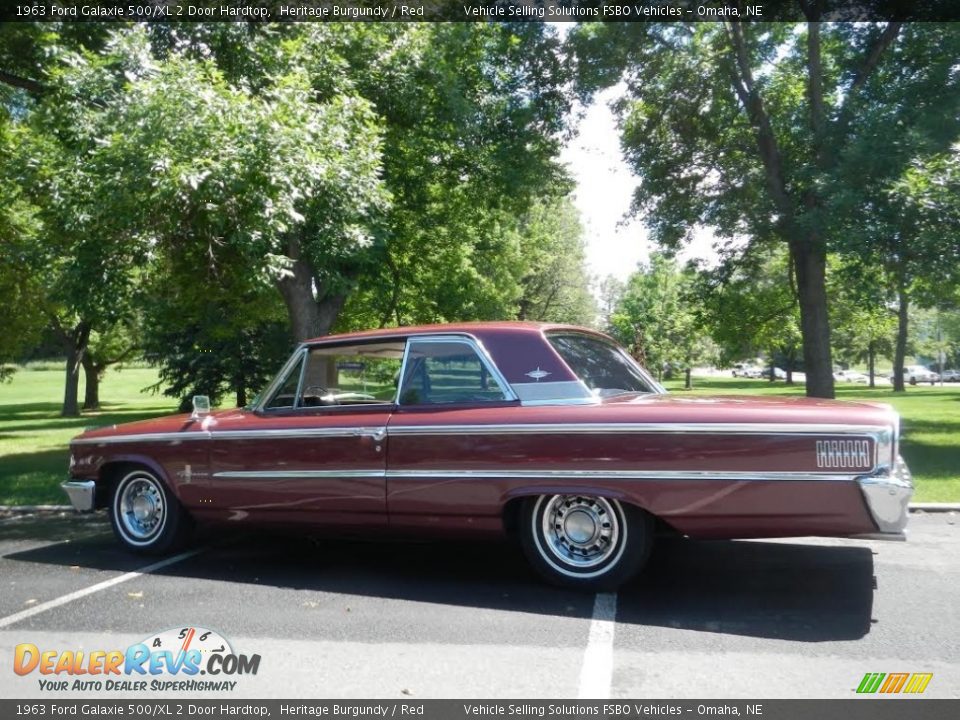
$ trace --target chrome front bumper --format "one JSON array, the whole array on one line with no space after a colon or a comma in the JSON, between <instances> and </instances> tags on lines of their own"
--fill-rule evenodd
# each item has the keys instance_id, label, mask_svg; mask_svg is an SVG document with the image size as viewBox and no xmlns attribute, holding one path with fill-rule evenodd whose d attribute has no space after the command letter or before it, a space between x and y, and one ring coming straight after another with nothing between
<instances>
[{"instance_id":1,"label":"chrome front bumper","mask_svg":"<svg viewBox=\"0 0 960 720\"><path fill-rule=\"evenodd\" d=\"M869 539L900 540L905 539L904 531L908 518L908 505L914 490L909 469L903 459L899 457L892 472L884 475L876 475L859 478L858 482L872 517L878 529L878 533L861 537Z\"/></svg>"},{"instance_id":2,"label":"chrome front bumper","mask_svg":"<svg viewBox=\"0 0 960 720\"><path fill-rule=\"evenodd\" d=\"M67 493L71 503L76 510L80 512L89 512L95 509L95 482L91 480L84 481L76 480L70 480L61 485L62 489Z\"/></svg>"}]
</instances>

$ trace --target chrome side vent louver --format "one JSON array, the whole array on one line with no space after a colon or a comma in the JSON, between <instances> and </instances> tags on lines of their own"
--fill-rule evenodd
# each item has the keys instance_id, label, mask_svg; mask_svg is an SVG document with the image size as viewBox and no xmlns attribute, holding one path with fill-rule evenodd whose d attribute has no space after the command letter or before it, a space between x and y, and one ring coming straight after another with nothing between
<instances>
[{"instance_id":1,"label":"chrome side vent louver","mask_svg":"<svg viewBox=\"0 0 960 720\"><path fill-rule=\"evenodd\" d=\"M870 450L870 444L868 440L857 439L855 440L824 440L816 441L816 463L818 468L827 469L843 468L858 469L869 469L873 465Z\"/></svg>"}]
</instances>

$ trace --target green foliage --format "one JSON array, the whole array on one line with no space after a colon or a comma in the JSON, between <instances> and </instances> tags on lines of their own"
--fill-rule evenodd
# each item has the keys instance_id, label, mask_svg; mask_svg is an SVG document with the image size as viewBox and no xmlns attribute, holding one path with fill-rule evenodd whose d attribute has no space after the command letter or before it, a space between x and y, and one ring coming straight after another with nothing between
<instances>
[{"instance_id":1,"label":"green foliage","mask_svg":"<svg viewBox=\"0 0 960 720\"><path fill-rule=\"evenodd\" d=\"M340 328L399 322L512 317L523 295L539 316L581 320L588 315L583 275L563 287L563 303L546 302L544 277L555 269L524 238L536 198L564 196L570 183L556 160L569 100L561 90L569 78L554 31L538 24L301 24L285 26L231 24L97 27L83 32L56 26L0 29L10 45L0 50L4 106L11 118L13 154L4 161L16 189L29 189L38 244L21 243L42 302L33 303L50 317L75 355L98 361L114 357L113 341L137 323L176 393L192 391L199 378L183 359L188 348L215 344L226 351L228 332L247 355L266 343L278 318L249 311L268 287L280 290L297 338L329 330L346 298L350 298ZM214 396L240 377L241 395L258 370L204 367L202 385ZM212 299L188 292L174 303L161 288L186 288L185 276L229 290ZM565 280L577 277L578 241L564 235ZM215 324L216 313L245 322ZM174 333L176 317L186 319L181 333Z\"/></svg>"},{"instance_id":2,"label":"green foliage","mask_svg":"<svg viewBox=\"0 0 960 720\"><path fill-rule=\"evenodd\" d=\"M807 23L587 24L571 32L570 48L578 61L578 87L583 97L622 79L628 89L618 106L625 157L639 178L633 208L645 218L655 241L672 248L690 238L697 224L709 226L720 238L746 238L753 247L780 241L789 246L795 273L805 356L814 394L831 395L827 289L823 277L828 251L839 251L888 268L892 283L922 293L921 277L937 277L944 254L917 240L917 225L889 195L891 182L901 177L912 159L941 151L957 138L960 89L955 59L960 51L960 31L952 24L872 25L868 23ZM806 2L802 10L814 21L820 5ZM905 280L904 258L912 259Z\"/></svg>"},{"instance_id":3,"label":"green foliage","mask_svg":"<svg viewBox=\"0 0 960 720\"><path fill-rule=\"evenodd\" d=\"M590 326L596 323L597 308L589 286L590 277L585 273L585 253L582 228L577 211L569 198L558 200L537 202L524 217L518 229L518 239L520 250L518 265L525 272L520 281L522 292L519 301L518 319L566 323Z\"/></svg>"},{"instance_id":4,"label":"green foliage","mask_svg":"<svg viewBox=\"0 0 960 720\"><path fill-rule=\"evenodd\" d=\"M0 208L0 314L4 319L4 328L0 336L0 382L9 378L14 370L4 364L13 361L37 341L46 322L40 301L42 293L29 261L33 254L32 248L37 239L38 225L34 207L0 167L0 197L5 198ZM0 120L0 156L8 156L13 150L6 124Z\"/></svg>"},{"instance_id":5,"label":"green foliage","mask_svg":"<svg viewBox=\"0 0 960 720\"><path fill-rule=\"evenodd\" d=\"M556 161L568 101L560 91L568 74L557 58L557 41L550 30L538 24L426 24L403 26L357 23L343 29L343 53L360 92L371 101L385 123L384 178L394 200L385 221L384 242L358 280L358 292L351 297L341 327L514 317L525 267L516 236L525 214L539 197L564 195L570 183Z\"/></svg>"},{"instance_id":6,"label":"green foliage","mask_svg":"<svg viewBox=\"0 0 960 720\"><path fill-rule=\"evenodd\" d=\"M735 260L731 258L715 269L702 271L698 274L688 297L695 310L698 325L706 329L721 349L723 364L762 354L783 364L788 371L794 369L800 358L801 336L799 326L799 315L789 261L784 250L774 247L748 250Z\"/></svg>"},{"instance_id":7,"label":"green foliage","mask_svg":"<svg viewBox=\"0 0 960 720\"><path fill-rule=\"evenodd\" d=\"M648 265L642 265L628 280L609 322L609 332L660 379L673 368L688 369L710 357L712 349L703 332L699 330L689 297L695 275L690 269L680 270L673 259L662 253L653 253Z\"/></svg>"}]
</instances>

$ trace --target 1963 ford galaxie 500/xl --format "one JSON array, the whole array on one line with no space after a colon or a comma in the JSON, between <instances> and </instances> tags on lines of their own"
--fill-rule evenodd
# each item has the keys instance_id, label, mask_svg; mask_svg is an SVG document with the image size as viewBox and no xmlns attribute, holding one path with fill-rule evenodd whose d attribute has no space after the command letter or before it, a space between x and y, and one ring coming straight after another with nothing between
<instances>
[{"instance_id":1,"label":"1963 ford galaxie 500/xl","mask_svg":"<svg viewBox=\"0 0 960 720\"><path fill-rule=\"evenodd\" d=\"M902 539L912 487L906 467L898 457L898 416L886 405L802 399L670 396L610 338L583 328L529 323L479 323L389 329L320 338L302 344L252 407L212 412L198 403L194 413L87 431L72 441L68 493L77 509L107 508L117 537L132 550L159 554L184 543L193 522L293 526L339 532L490 536L515 532L534 568L553 582L588 589L616 587L638 571L647 558L655 531L670 530L695 538L857 536Z\"/></svg>"}]
</instances>

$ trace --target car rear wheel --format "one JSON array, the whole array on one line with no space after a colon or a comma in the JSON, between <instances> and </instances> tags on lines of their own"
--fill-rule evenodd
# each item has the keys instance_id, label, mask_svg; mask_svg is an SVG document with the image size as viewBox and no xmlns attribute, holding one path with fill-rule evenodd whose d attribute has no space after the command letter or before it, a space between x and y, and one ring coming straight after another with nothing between
<instances>
[{"instance_id":1,"label":"car rear wheel","mask_svg":"<svg viewBox=\"0 0 960 720\"><path fill-rule=\"evenodd\" d=\"M110 518L114 533L124 546L135 552L146 554L162 554L171 552L183 546L189 538L192 529L190 519L178 500L169 489L155 474L143 467L127 468L114 485L110 509Z\"/></svg>"},{"instance_id":2,"label":"car rear wheel","mask_svg":"<svg viewBox=\"0 0 960 720\"><path fill-rule=\"evenodd\" d=\"M590 591L613 590L634 576L646 562L652 545L653 521L651 516L640 509L623 505L614 499L585 495L544 495L526 500L523 516L521 542L530 564L547 580L561 586Z\"/></svg>"}]
</instances>

